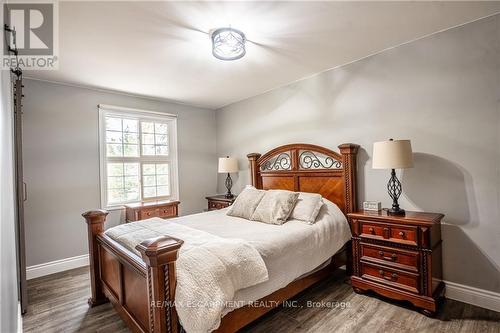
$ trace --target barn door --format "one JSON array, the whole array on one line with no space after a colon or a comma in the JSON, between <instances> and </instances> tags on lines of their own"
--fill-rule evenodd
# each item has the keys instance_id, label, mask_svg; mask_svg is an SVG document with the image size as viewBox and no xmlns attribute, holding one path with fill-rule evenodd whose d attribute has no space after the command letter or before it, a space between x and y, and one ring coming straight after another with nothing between
<instances>
[{"instance_id":1,"label":"barn door","mask_svg":"<svg viewBox=\"0 0 500 333\"><path fill-rule=\"evenodd\" d=\"M16 192L17 208L17 234L18 256L18 265L20 282L20 296L21 310L23 314L26 313L28 304L27 293L26 268L25 241L24 218L24 203L27 199L26 186L24 182L23 175L22 144L22 104L23 92L22 75L18 75L15 80L13 87L14 99L14 129L15 151Z\"/></svg>"}]
</instances>

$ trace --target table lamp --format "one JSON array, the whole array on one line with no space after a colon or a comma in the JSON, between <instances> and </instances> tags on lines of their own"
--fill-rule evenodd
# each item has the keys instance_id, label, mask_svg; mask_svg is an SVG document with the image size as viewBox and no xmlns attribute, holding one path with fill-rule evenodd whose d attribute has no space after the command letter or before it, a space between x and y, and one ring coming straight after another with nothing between
<instances>
[{"instance_id":1,"label":"table lamp","mask_svg":"<svg viewBox=\"0 0 500 333\"><path fill-rule=\"evenodd\" d=\"M227 177L225 181L225 185L227 189L227 193L225 195L226 198L233 198L234 196L231 192L232 184L232 180L230 174L238 171L238 162L236 158L232 158L228 156L226 157L219 158L218 168L218 172L221 173L227 173Z\"/></svg>"},{"instance_id":2,"label":"table lamp","mask_svg":"<svg viewBox=\"0 0 500 333\"><path fill-rule=\"evenodd\" d=\"M375 142L373 148L373 160L372 169L391 169L391 176L387 185L388 194L393 201L392 208L388 210L388 215L405 215L405 211L399 207L398 200L402 192L402 186L396 175L395 169L413 168L413 158L411 144L410 140L396 140L390 139L387 141Z\"/></svg>"}]
</instances>

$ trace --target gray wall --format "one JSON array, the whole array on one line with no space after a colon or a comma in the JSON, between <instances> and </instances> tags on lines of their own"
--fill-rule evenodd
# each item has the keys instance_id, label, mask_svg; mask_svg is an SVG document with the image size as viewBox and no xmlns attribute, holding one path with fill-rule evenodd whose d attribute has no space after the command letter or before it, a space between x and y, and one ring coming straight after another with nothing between
<instances>
[{"instance_id":1,"label":"gray wall","mask_svg":"<svg viewBox=\"0 0 500 333\"><path fill-rule=\"evenodd\" d=\"M215 136L215 111L176 104L32 80L25 80L24 147L25 180L28 186L28 199L26 203L26 239L27 265L29 266L88 253L86 229L81 213L86 210L100 208L98 133L98 104L106 104L172 113L178 115L178 144L180 197L181 203L179 212L183 215L202 211L206 204L205 196L214 193L216 189L217 166ZM106 227L116 225L124 216L123 210L110 212Z\"/></svg>"},{"instance_id":2,"label":"gray wall","mask_svg":"<svg viewBox=\"0 0 500 333\"><path fill-rule=\"evenodd\" d=\"M217 152L219 156L229 155L239 157L242 168L235 182L236 194L249 180L248 164L245 157L248 152L264 152L276 146L288 143L303 142L334 148L343 142L354 142L363 146L358 159L359 201L370 200L381 201L386 208L391 203L384 187L390 175L387 170L371 170L372 143L392 137L412 140L415 167L402 173L404 193L401 203L402 208L446 213L445 223L443 227L445 280L494 291L500 292L500 244L499 201L500 169L499 137L500 123L499 108L500 86L499 76L500 56L499 15L456 28L401 46L353 63L228 106L217 111ZM219 192L223 192L223 177L219 177Z\"/></svg>"},{"instance_id":3,"label":"gray wall","mask_svg":"<svg viewBox=\"0 0 500 333\"><path fill-rule=\"evenodd\" d=\"M3 70L0 76L0 268L0 332L17 332L19 311L18 302L18 290L16 250L16 231L14 185L13 137L13 132L12 91L9 71Z\"/></svg>"}]
</instances>

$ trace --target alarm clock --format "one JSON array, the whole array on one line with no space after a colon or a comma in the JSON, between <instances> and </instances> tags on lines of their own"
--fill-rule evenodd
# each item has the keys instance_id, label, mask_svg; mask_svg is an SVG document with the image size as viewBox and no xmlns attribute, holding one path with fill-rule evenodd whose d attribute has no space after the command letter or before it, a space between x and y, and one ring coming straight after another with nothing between
<instances>
[{"instance_id":1,"label":"alarm clock","mask_svg":"<svg viewBox=\"0 0 500 333\"><path fill-rule=\"evenodd\" d=\"M370 201L367 201L363 202L363 210L370 211L380 211L381 209L381 202Z\"/></svg>"}]
</instances>

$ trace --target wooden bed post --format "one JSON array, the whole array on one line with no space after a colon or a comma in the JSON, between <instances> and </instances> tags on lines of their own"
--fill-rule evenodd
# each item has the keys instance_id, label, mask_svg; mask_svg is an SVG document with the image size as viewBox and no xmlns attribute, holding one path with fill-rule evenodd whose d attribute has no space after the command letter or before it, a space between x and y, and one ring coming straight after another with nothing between
<instances>
[{"instance_id":1,"label":"wooden bed post","mask_svg":"<svg viewBox=\"0 0 500 333\"><path fill-rule=\"evenodd\" d=\"M357 154L359 147L359 145L348 143L338 146L342 156L343 171L345 179L345 186L344 190L345 194L345 207L346 211L345 214L353 212L357 210L356 167L357 169L356 160ZM346 246L346 272L348 276L353 275L353 253L354 245L350 240Z\"/></svg>"},{"instance_id":2,"label":"wooden bed post","mask_svg":"<svg viewBox=\"0 0 500 333\"><path fill-rule=\"evenodd\" d=\"M340 150L342 157L342 161L343 169L345 180L345 186L344 190L345 194L345 214L353 212L357 210L356 169L356 156L360 145L350 143L346 143L338 146Z\"/></svg>"},{"instance_id":3,"label":"wooden bed post","mask_svg":"<svg viewBox=\"0 0 500 333\"><path fill-rule=\"evenodd\" d=\"M147 266L148 303L149 311L149 329L151 333L176 333L179 331L178 326L178 319L174 304L175 299L176 277L175 262L177 259L179 249L184 242L178 239L166 236L161 236L156 238L146 240L136 246Z\"/></svg>"},{"instance_id":4,"label":"wooden bed post","mask_svg":"<svg viewBox=\"0 0 500 333\"><path fill-rule=\"evenodd\" d=\"M248 161L249 159L250 165L251 181L253 186L257 188L260 188L258 183L258 168L257 161L260 157L261 155L257 153L251 153L247 155Z\"/></svg>"},{"instance_id":5,"label":"wooden bed post","mask_svg":"<svg viewBox=\"0 0 500 333\"><path fill-rule=\"evenodd\" d=\"M104 210L95 210L91 211L88 211L82 214L86 221L88 230L89 257L91 286L91 296L88 301L88 304L92 307L108 302L108 300L104 294L101 283L100 276L100 264L98 248L98 243L96 237L104 232L104 225L108 212Z\"/></svg>"}]
</instances>

